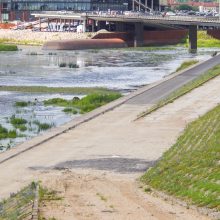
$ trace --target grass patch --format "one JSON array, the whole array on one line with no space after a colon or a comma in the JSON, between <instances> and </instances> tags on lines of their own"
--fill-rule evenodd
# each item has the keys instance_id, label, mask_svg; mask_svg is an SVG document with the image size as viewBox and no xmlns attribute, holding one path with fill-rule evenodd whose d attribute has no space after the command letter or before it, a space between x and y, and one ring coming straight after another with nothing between
<instances>
[{"instance_id":1,"label":"grass patch","mask_svg":"<svg viewBox=\"0 0 220 220\"><path fill-rule=\"evenodd\" d=\"M16 107L26 107L32 103L29 102L21 101L17 101L15 104Z\"/></svg>"},{"instance_id":2,"label":"grass patch","mask_svg":"<svg viewBox=\"0 0 220 220\"><path fill-rule=\"evenodd\" d=\"M37 86L0 86L0 91L11 91L27 93L56 93L81 94L99 93L106 94L112 93L113 95L115 92L115 91L104 88L98 87L91 88L77 87L55 87Z\"/></svg>"},{"instance_id":3,"label":"grass patch","mask_svg":"<svg viewBox=\"0 0 220 220\"><path fill-rule=\"evenodd\" d=\"M18 49L16 45L1 44L0 44L0 51L17 51Z\"/></svg>"},{"instance_id":4,"label":"grass patch","mask_svg":"<svg viewBox=\"0 0 220 220\"><path fill-rule=\"evenodd\" d=\"M99 193L96 194L102 201L107 202L107 198L103 195Z\"/></svg>"},{"instance_id":5,"label":"grass patch","mask_svg":"<svg viewBox=\"0 0 220 220\"><path fill-rule=\"evenodd\" d=\"M208 35L206 31L198 31L197 34L197 46L200 47L220 47L220 40L216 39L209 35ZM189 44L189 40L188 37L185 43L185 45L187 48Z\"/></svg>"},{"instance_id":6,"label":"grass patch","mask_svg":"<svg viewBox=\"0 0 220 220\"><path fill-rule=\"evenodd\" d=\"M71 114L77 114L78 112L75 108L67 107L68 108L64 108L63 111L63 112Z\"/></svg>"},{"instance_id":7,"label":"grass patch","mask_svg":"<svg viewBox=\"0 0 220 220\"><path fill-rule=\"evenodd\" d=\"M35 193L36 187L35 183L33 183L28 186L22 189L22 190L15 194L11 194L10 198L6 199L1 202L0 203L0 219L3 220L12 220L25 219L29 216L30 216L32 210L33 200L35 196Z\"/></svg>"},{"instance_id":8,"label":"grass patch","mask_svg":"<svg viewBox=\"0 0 220 220\"><path fill-rule=\"evenodd\" d=\"M5 128L1 125L0 126L0 141L1 139L12 138L16 138L17 136L16 130L9 130Z\"/></svg>"},{"instance_id":9,"label":"grass patch","mask_svg":"<svg viewBox=\"0 0 220 220\"><path fill-rule=\"evenodd\" d=\"M16 118L14 114L10 119L10 123L16 128L17 128L17 126L23 125L27 123L27 120L26 120L22 118Z\"/></svg>"},{"instance_id":10,"label":"grass patch","mask_svg":"<svg viewBox=\"0 0 220 220\"><path fill-rule=\"evenodd\" d=\"M74 108L79 109L79 110L81 114L86 113L91 111L116 99L122 96L121 95L120 93L115 93L113 94L90 94L85 97L81 99L74 98L71 100L66 100L61 98L57 98L51 99L44 101L44 104L47 105L52 105L66 107L68 110L68 112L70 108Z\"/></svg>"},{"instance_id":11,"label":"grass patch","mask_svg":"<svg viewBox=\"0 0 220 220\"><path fill-rule=\"evenodd\" d=\"M36 121L33 122L34 124L38 126L38 130L41 131L47 130L53 127L53 125L51 124L46 123L42 123L36 120Z\"/></svg>"},{"instance_id":12,"label":"grass patch","mask_svg":"<svg viewBox=\"0 0 220 220\"><path fill-rule=\"evenodd\" d=\"M220 75L220 65L217 65L208 71L198 77L194 80L187 83L185 85L173 92L164 99L163 99L156 104L151 107L144 112L140 114L137 118L138 119L147 115L168 104L173 102L173 101L189 92L198 87L204 84L204 83L217 76Z\"/></svg>"},{"instance_id":13,"label":"grass patch","mask_svg":"<svg viewBox=\"0 0 220 220\"><path fill-rule=\"evenodd\" d=\"M19 40L11 38L1 38L0 40L0 44L11 44L24 45L28 45L39 46L43 45L44 42L43 41L33 40Z\"/></svg>"},{"instance_id":14,"label":"grass patch","mask_svg":"<svg viewBox=\"0 0 220 220\"><path fill-rule=\"evenodd\" d=\"M177 72L185 69L199 62L198 60L189 60L184 62L180 65L181 66L177 68L176 71Z\"/></svg>"},{"instance_id":15,"label":"grass patch","mask_svg":"<svg viewBox=\"0 0 220 220\"><path fill-rule=\"evenodd\" d=\"M141 178L143 182L154 188L188 201L190 203L200 206L205 206L209 208L214 208L220 211L220 135L220 104L218 106L198 119L188 125L183 134L178 139L176 143L166 152L164 154L159 162L152 168L147 171L145 175Z\"/></svg>"},{"instance_id":16,"label":"grass patch","mask_svg":"<svg viewBox=\"0 0 220 220\"><path fill-rule=\"evenodd\" d=\"M58 196L56 191L47 189L48 188L42 187L40 184L39 187L39 202L42 203L43 201L47 201L60 200L63 198Z\"/></svg>"}]
</instances>

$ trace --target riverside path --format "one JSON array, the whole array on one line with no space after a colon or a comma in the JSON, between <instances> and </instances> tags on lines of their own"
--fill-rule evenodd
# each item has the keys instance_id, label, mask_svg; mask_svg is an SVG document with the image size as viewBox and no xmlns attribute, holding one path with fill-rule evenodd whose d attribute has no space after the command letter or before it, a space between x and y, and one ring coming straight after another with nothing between
<instances>
[{"instance_id":1,"label":"riverside path","mask_svg":"<svg viewBox=\"0 0 220 220\"><path fill-rule=\"evenodd\" d=\"M120 179L127 178L132 182L149 167L153 165L170 146L175 143L176 139L183 130L187 124L214 107L220 102L219 89L220 91L220 77L217 77L168 105L145 117L135 121L137 115L145 110L174 90L216 65L220 63L220 55L215 57L181 73L173 74L158 82L152 85L146 86L131 94L79 118L60 127L54 129L43 135L26 142L15 148L4 153L0 154L0 198L4 198L34 180L44 178L44 176L59 170L69 170L72 172L88 173L97 172L96 177L108 173ZM164 210L160 210L161 216L167 216L167 218L147 218L151 219L207 219L197 213L190 213L183 211L179 211L187 214L179 218L169 213L173 210L171 207ZM113 218L105 218L104 213L99 219L127 219L123 217L115 216ZM152 209L149 206L149 210L143 210L143 216ZM159 209L157 205L152 203L155 209ZM134 216L128 219L135 219L139 216ZM50 176L51 182L54 176ZM139 217L139 219L147 219Z\"/></svg>"}]
</instances>

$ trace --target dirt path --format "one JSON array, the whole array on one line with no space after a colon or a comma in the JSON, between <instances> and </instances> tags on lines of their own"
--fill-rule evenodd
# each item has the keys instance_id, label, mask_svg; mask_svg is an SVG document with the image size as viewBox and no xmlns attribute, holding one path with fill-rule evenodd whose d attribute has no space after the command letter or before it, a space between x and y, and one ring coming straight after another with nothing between
<instances>
[{"instance_id":1,"label":"dirt path","mask_svg":"<svg viewBox=\"0 0 220 220\"><path fill-rule=\"evenodd\" d=\"M153 220L208 220L209 218L205 216L202 216L195 211L190 210L176 204L156 198L149 194L143 193L144 189L139 186L138 182L128 176L119 176L105 173L85 172L81 174L78 172L64 171L62 172L55 172L44 175L41 177L43 185L59 192L59 196L63 197L63 200L44 203L40 210L41 215L47 218L55 217L56 219L63 220L82 220L86 219L91 220Z\"/></svg>"},{"instance_id":2,"label":"dirt path","mask_svg":"<svg viewBox=\"0 0 220 220\"><path fill-rule=\"evenodd\" d=\"M67 210L75 210L73 218L65 218L70 220L75 219L147 219L203 219L202 215L196 214L192 214L190 210L182 211L174 211L179 209L177 205L170 206L158 198L157 202L151 206L151 201L154 201L153 197L146 197L146 201L142 195L137 194L138 189L135 185L135 179L160 158L163 152L167 150L176 140L187 124L214 107L220 102L220 76L198 88L168 105L140 120L134 121L137 115L144 110L149 105L131 104L124 104L96 118L52 139L1 164L0 165L0 199L9 196L11 192L15 192L25 185L34 180L44 179L44 174L48 185L56 183L56 175L61 175L61 180L67 176L63 176L55 169L69 169L75 172L77 171L90 173L90 169L102 173L89 175L89 179L86 183L87 176L72 176L69 181L73 186L70 190L70 198L72 206L65 205ZM97 193L106 197L108 202L102 201L101 197ZM96 205L90 207L86 201L90 201L91 195L91 203ZM112 175L104 177L101 174L106 173L112 173ZM54 178L47 178L50 174L54 174ZM108 210L113 210L112 205L117 211L111 212ZM77 210L81 210L79 215L77 215ZM54 212L58 212L59 208L56 208ZM85 217L83 213L87 213L88 217ZM0 154L0 159L5 155ZM31 142L37 141L38 137ZM181 217L182 212L186 213ZM129 174L129 179L125 176ZM78 197L83 193L83 197ZM91 188L92 195L89 193ZM62 217L66 216L62 213Z\"/></svg>"}]
</instances>

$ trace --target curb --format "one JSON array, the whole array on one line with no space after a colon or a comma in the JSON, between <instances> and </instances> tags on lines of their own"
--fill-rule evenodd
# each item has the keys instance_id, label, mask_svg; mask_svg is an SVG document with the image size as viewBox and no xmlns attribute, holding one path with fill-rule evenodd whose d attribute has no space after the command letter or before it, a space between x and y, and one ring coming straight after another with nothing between
<instances>
[{"instance_id":1,"label":"curb","mask_svg":"<svg viewBox=\"0 0 220 220\"><path fill-rule=\"evenodd\" d=\"M198 63L186 69L176 73L172 74L171 74L160 80L156 82L149 85L147 85L135 91L130 94L105 105L88 113L72 120L64 125L54 128L47 132L41 135L34 138L4 152L0 153L0 164L2 164L7 161L17 156L38 146L51 140L52 139L77 127L84 123L89 121L107 112L115 109L128 101L145 92L152 89L165 82L176 77L177 76L182 74L189 70L194 68L214 58L210 58L210 59Z\"/></svg>"}]
</instances>

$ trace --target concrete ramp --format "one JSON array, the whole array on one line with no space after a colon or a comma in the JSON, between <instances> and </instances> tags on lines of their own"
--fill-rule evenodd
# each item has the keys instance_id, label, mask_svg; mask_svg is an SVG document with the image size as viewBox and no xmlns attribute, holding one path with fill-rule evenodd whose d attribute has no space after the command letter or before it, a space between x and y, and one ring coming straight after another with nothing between
<instances>
[{"instance_id":1,"label":"concrete ramp","mask_svg":"<svg viewBox=\"0 0 220 220\"><path fill-rule=\"evenodd\" d=\"M118 38L114 38L110 39L94 39L74 40L65 40L51 41L47 42L43 45L43 49L46 50L75 50L92 49L96 49L115 48L124 48L128 47L127 43L123 40Z\"/></svg>"}]
</instances>

